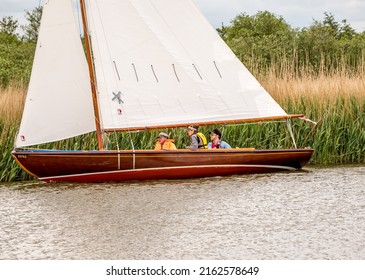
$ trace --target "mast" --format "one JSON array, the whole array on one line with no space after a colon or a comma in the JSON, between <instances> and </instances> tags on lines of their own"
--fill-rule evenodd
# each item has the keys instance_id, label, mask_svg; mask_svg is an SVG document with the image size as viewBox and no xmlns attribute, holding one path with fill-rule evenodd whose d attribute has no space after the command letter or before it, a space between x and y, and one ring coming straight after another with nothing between
<instances>
[{"instance_id":1,"label":"mast","mask_svg":"<svg viewBox=\"0 0 365 280\"><path fill-rule=\"evenodd\" d=\"M103 144L102 133L100 123L100 118L99 109L96 90L96 83L95 76L93 68L91 48L89 38L88 27L85 6L85 2L84 0L80 0L81 11L82 17L84 34L85 42L89 72L91 86L94 111L96 130L97 135L98 147L99 150L103 150Z\"/></svg>"}]
</instances>

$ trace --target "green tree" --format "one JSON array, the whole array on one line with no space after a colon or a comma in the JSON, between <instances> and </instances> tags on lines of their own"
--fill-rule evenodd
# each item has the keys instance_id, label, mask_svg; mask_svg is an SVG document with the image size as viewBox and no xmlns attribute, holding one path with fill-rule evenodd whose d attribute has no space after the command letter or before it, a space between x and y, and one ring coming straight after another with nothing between
<instances>
[{"instance_id":1,"label":"green tree","mask_svg":"<svg viewBox=\"0 0 365 280\"><path fill-rule=\"evenodd\" d=\"M217 30L219 33L235 53L239 59L249 66L259 63L262 65L268 66L276 61L276 60L293 52L293 46L295 35L295 30L290 27L281 16L278 16L267 11L259 12L255 16L250 16L245 13L241 14L234 18L229 27L223 27Z\"/></svg>"},{"instance_id":2,"label":"green tree","mask_svg":"<svg viewBox=\"0 0 365 280\"><path fill-rule=\"evenodd\" d=\"M0 86L6 86L12 82L15 82L23 84L27 84L29 80L34 55L36 40L37 40L42 12L42 7L38 7L27 13L25 17L29 23L21 27L24 33L24 34L21 38L15 33L18 27L18 22L11 17L5 17L0 22Z\"/></svg>"},{"instance_id":3,"label":"green tree","mask_svg":"<svg viewBox=\"0 0 365 280\"><path fill-rule=\"evenodd\" d=\"M10 35L16 36L16 30L17 30L19 25L17 20L13 19L13 17L11 16L6 16L8 17L3 17L0 21L0 32L6 33Z\"/></svg>"},{"instance_id":4,"label":"green tree","mask_svg":"<svg viewBox=\"0 0 365 280\"><path fill-rule=\"evenodd\" d=\"M31 66L34 54L34 47L35 47L33 43L24 42L20 40L15 36L4 32L0 32L0 86L6 86L13 81L23 84L27 84L29 79L31 70Z\"/></svg>"},{"instance_id":5,"label":"green tree","mask_svg":"<svg viewBox=\"0 0 365 280\"><path fill-rule=\"evenodd\" d=\"M28 22L28 24L21 27L24 33L23 39L29 42L31 42L36 43L38 35L40 24L43 9L41 8L43 7L37 7L31 11L27 11L25 16Z\"/></svg>"},{"instance_id":6,"label":"green tree","mask_svg":"<svg viewBox=\"0 0 365 280\"><path fill-rule=\"evenodd\" d=\"M268 70L278 76L285 74L296 75L309 74L329 74L346 69L348 73L352 71L364 71L365 65L365 32L359 34L344 20L338 22L332 14L325 12L323 20L316 20L308 27L300 29L294 29L280 16L264 11L252 16L243 13L233 19L230 26L223 26L216 30L231 48L240 60L252 71L260 71L263 75Z\"/></svg>"},{"instance_id":7,"label":"green tree","mask_svg":"<svg viewBox=\"0 0 365 280\"><path fill-rule=\"evenodd\" d=\"M315 72L328 73L335 71L339 71L342 68L349 66L354 69L358 66L361 57L364 50L364 46L363 41L353 28L348 24L346 20L342 20L340 24L331 13L324 13L324 19L321 21L316 20L307 28L303 28L298 34L298 42L297 47L299 50L300 56L299 58L300 64L305 64Z\"/></svg>"}]
</instances>

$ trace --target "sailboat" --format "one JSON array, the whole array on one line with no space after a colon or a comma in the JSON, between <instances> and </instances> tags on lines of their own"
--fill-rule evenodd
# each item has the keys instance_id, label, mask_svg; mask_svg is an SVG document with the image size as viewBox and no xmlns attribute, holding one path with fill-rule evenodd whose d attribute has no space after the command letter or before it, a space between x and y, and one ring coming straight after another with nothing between
<instances>
[{"instance_id":1,"label":"sailboat","mask_svg":"<svg viewBox=\"0 0 365 280\"><path fill-rule=\"evenodd\" d=\"M83 47L72 0L45 0L34 61L22 119L12 155L21 167L30 174L46 182L98 182L190 178L301 169L310 159L314 150L310 148L275 149L265 150L240 148L224 149L182 149L163 151L128 149L106 150L102 135L112 132L129 132L186 127L192 124L203 126L293 119L304 115L288 115L238 59L200 12L192 0L80 0L81 13L86 51ZM85 134L96 130L98 150L42 150L31 147Z\"/></svg>"}]
</instances>

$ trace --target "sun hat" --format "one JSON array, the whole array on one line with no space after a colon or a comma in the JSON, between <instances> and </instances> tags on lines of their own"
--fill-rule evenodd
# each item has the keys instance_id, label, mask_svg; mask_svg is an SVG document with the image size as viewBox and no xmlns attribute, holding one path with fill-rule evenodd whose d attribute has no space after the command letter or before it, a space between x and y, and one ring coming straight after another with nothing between
<instances>
[{"instance_id":1,"label":"sun hat","mask_svg":"<svg viewBox=\"0 0 365 280\"><path fill-rule=\"evenodd\" d=\"M158 138L164 138L162 137L166 138L169 138L168 134L163 132L161 132L160 134L159 132Z\"/></svg>"},{"instance_id":2,"label":"sun hat","mask_svg":"<svg viewBox=\"0 0 365 280\"><path fill-rule=\"evenodd\" d=\"M198 131L198 129L199 127L195 125L191 125L186 129L191 130Z\"/></svg>"}]
</instances>

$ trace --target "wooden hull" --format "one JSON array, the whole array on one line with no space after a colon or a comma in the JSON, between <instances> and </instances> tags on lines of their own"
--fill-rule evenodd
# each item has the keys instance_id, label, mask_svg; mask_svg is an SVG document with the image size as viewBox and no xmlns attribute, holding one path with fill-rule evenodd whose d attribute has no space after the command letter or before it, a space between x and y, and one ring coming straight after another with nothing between
<instances>
[{"instance_id":1,"label":"wooden hull","mask_svg":"<svg viewBox=\"0 0 365 280\"><path fill-rule=\"evenodd\" d=\"M143 180L166 179L175 179L231 175L236 174L271 172L283 170L294 170L302 168L310 159L313 153L313 149L262 150L248 149L223 149L219 150L200 150L196 151L186 150L160 151L149 150L97 151L44 151L40 150L22 151L13 151L13 156L21 167L30 174L46 182L97 182Z\"/></svg>"}]
</instances>

